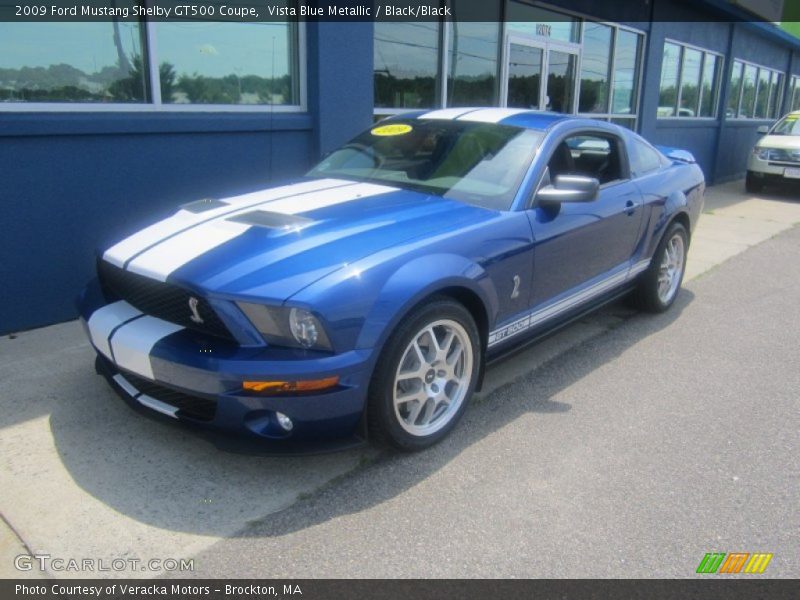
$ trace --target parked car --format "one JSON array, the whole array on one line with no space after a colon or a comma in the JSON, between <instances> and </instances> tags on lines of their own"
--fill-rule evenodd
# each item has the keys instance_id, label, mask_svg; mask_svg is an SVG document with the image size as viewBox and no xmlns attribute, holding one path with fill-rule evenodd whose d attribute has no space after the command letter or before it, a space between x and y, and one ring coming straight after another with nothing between
<instances>
[{"instance_id":1,"label":"parked car","mask_svg":"<svg viewBox=\"0 0 800 600\"><path fill-rule=\"evenodd\" d=\"M800 182L800 110L786 115L770 128L764 126L758 129L763 136L756 144L748 160L746 179L746 190L751 193L761 192L767 183Z\"/></svg>"},{"instance_id":2,"label":"parked car","mask_svg":"<svg viewBox=\"0 0 800 600\"><path fill-rule=\"evenodd\" d=\"M487 108L422 111L382 121L327 156L301 180L239 196L188 202L170 216L106 249L98 256L98 278L89 284L78 305L88 335L98 354L98 368L131 404L198 426L271 442L275 448L315 449L348 445L373 437L404 450L420 450L440 440L454 428L483 379L486 364L605 303L630 292L648 311L666 311L674 302L681 285L691 233L702 210L705 185L702 172L689 152L653 146L632 131L606 122L524 110Z\"/></svg>"}]
</instances>

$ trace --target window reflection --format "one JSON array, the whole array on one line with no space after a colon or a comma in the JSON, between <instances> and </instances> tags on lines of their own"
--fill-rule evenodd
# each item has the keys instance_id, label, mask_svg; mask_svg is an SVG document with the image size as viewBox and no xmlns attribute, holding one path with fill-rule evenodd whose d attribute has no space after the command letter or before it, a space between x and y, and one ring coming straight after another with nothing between
<instances>
[{"instance_id":1,"label":"window reflection","mask_svg":"<svg viewBox=\"0 0 800 600\"><path fill-rule=\"evenodd\" d=\"M138 23L126 23L114 21L93 23L57 23L47 22L25 23L0 23L0 102L49 102L134 103L145 102L147 95L147 69L144 65L143 56L142 32Z\"/></svg>"},{"instance_id":2,"label":"window reflection","mask_svg":"<svg viewBox=\"0 0 800 600\"><path fill-rule=\"evenodd\" d=\"M635 92L637 85L637 67L639 59L639 48L641 36L632 32L617 30L614 72L614 85L612 107L611 112L617 114L625 114L634 112L636 99Z\"/></svg>"},{"instance_id":3,"label":"window reflection","mask_svg":"<svg viewBox=\"0 0 800 600\"><path fill-rule=\"evenodd\" d=\"M697 116L700 84L702 65L702 53L696 49L684 48L683 68L681 80L680 109L677 116L688 117L692 117Z\"/></svg>"},{"instance_id":4,"label":"window reflection","mask_svg":"<svg viewBox=\"0 0 800 600\"><path fill-rule=\"evenodd\" d=\"M434 22L404 22L400 23L376 22L374 26L374 70L375 108L428 108L436 106L436 94L438 74L439 24Z\"/></svg>"},{"instance_id":5,"label":"window reflection","mask_svg":"<svg viewBox=\"0 0 800 600\"><path fill-rule=\"evenodd\" d=\"M701 88L700 117L713 117L715 113L714 107L716 83L718 80L718 70L720 61L719 57L710 54L706 54Z\"/></svg>"},{"instance_id":6,"label":"window reflection","mask_svg":"<svg viewBox=\"0 0 800 600\"><path fill-rule=\"evenodd\" d=\"M299 79L295 71L296 25L277 22L239 23L206 22L161 22L156 24L162 102L177 104L216 104L299 105Z\"/></svg>"},{"instance_id":7,"label":"window reflection","mask_svg":"<svg viewBox=\"0 0 800 600\"><path fill-rule=\"evenodd\" d=\"M579 112L586 113L604 113L608 112L609 77L612 37L612 29L602 24L587 22L584 29L584 39L581 69L581 78L579 102Z\"/></svg>"},{"instance_id":8,"label":"window reflection","mask_svg":"<svg viewBox=\"0 0 800 600\"><path fill-rule=\"evenodd\" d=\"M462 22L453 21L450 42L450 62L448 78L448 106L465 106L492 105L497 103L497 58L500 23Z\"/></svg>"},{"instance_id":9,"label":"window reflection","mask_svg":"<svg viewBox=\"0 0 800 600\"><path fill-rule=\"evenodd\" d=\"M659 99L657 113L659 117L670 117L676 115L677 97L679 77L680 58L681 48L677 45L669 43L665 43L663 54Z\"/></svg>"}]
</instances>

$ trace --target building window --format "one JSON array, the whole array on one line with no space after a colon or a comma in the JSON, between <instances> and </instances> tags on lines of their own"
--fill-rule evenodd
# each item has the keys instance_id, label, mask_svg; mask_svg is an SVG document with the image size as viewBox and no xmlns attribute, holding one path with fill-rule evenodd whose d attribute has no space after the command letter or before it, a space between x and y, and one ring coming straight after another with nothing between
<instances>
[{"instance_id":1,"label":"building window","mask_svg":"<svg viewBox=\"0 0 800 600\"><path fill-rule=\"evenodd\" d=\"M431 108L439 106L438 84L441 80L439 69L440 24L436 22L376 22L374 26L374 71L375 107L386 109Z\"/></svg>"},{"instance_id":2,"label":"building window","mask_svg":"<svg viewBox=\"0 0 800 600\"><path fill-rule=\"evenodd\" d=\"M449 57L446 105L454 107L467 106L488 106L497 104L498 47L500 34L500 22L460 22L454 21L450 24L449 47Z\"/></svg>"},{"instance_id":3,"label":"building window","mask_svg":"<svg viewBox=\"0 0 800 600\"><path fill-rule=\"evenodd\" d=\"M139 23L106 22L77 23L0 23L0 103L143 103L149 100L148 74L145 62L143 29ZM52 40L59 40L55 46Z\"/></svg>"},{"instance_id":4,"label":"building window","mask_svg":"<svg viewBox=\"0 0 800 600\"><path fill-rule=\"evenodd\" d=\"M792 98L790 107L790 111L795 111L800 110L800 77L794 76L792 79Z\"/></svg>"},{"instance_id":5,"label":"building window","mask_svg":"<svg viewBox=\"0 0 800 600\"><path fill-rule=\"evenodd\" d=\"M609 104L611 57L613 30L610 26L598 23L586 22L584 29L584 36L580 83L579 106L579 113L607 113Z\"/></svg>"},{"instance_id":6,"label":"building window","mask_svg":"<svg viewBox=\"0 0 800 600\"><path fill-rule=\"evenodd\" d=\"M726 117L731 118L740 118L773 119L780 116L784 77L780 72L740 60L735 60L733 64Z\"/></svg>"},{"instance_id":7,"label":"building window","mask_svg":"<svg viewBox=\"0 0 800 600\"><path fill-rule=\"evenodd\" d=\"M129 110L134 103L146 110L166 105L172 110L190 109L192 104L203 105L203 109L237 110L246 105L262 110L268 105L277 109L298 110L303 108L301 66L302 56L301 24L285 22L251 23L199 22L112 22L90 23L0 23L0 110L82 110L96 110L101 103L110 109ZM58 40L57 50L50 41L54 39Z\"/></svg>"},{"instance_id":8,"label":"building window","mask_svg":"<svg viewBox=\"0 0 800 600\"><path fill-rule=\"evenodd\" d=\"M685 118L701 117L712 118L716 116L716 107L719 91L719 77L722 61L722 56L704 49L669 41L664 46L657 117L662 118L674 117Z\"/></svg>"},{"instance_id":9,"label":"building window","mask_svg":"<svg viewBox=\"0 0 800 600\"><path fill-rule=\"evenodd\" d=\"M296 71L296 58L293 54L294 25L287 23L174 23L160 22L155 24L157 42L161 99L164 104L239 104L262 105L299 105L299 83Z\"/></svg>"},{"instance_id":10,"label":"building window","mask_svg":"<svg viewBox=\"0 0 800 600\"><path fill-rule=\"evenodd\" d=\"M588 21L584 22L578 112L596 118L600 118L634 129L636 124L639 82L639 69L641 64L642 34L612 25Z\"/></svg>"}]
</instances>

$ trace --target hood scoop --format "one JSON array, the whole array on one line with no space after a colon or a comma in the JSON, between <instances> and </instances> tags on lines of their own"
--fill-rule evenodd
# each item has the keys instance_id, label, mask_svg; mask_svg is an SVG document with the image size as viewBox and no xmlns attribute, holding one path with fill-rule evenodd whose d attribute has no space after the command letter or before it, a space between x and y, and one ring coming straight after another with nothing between
<instances>
[{"instance_id":1,"label":"hood scoop","mask_svg":"<svg viewBox=\"0 0 800 600\"><path fill-rule=\"evenodd\" d=\"M260 210L255 210L228 218L228 221L277 230L299 230L306 227L314 222L314 220L301 216Z\"/></svg>"},{"instance_id":2,"label":"hood scoop","mask_svg":"<svg viewBox=\"0 0 800 600\"><path fill-rule=\"evenodd\" d=\"M217 199L211 198L205 198L181 205L180 208L196 214L223 207L229 206L228 204Z\"/></svg>"}]
</instances>

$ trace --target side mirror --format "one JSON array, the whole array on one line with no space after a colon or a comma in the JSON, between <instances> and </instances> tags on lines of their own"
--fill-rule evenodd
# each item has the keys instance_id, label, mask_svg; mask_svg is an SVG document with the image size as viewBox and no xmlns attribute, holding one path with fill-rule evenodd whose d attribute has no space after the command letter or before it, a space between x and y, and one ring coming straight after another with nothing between
<instances>
[{"instance_id":1,"label":"side mirror","mask_svg":"<svg viewBox=\"0 0 800 600\"><path fill-rule=\"evenodd\" d=\"M590 202L596 199L599 189L600 184L598 179L590 177L571 175L558 175L552 185L548 185L540 189L536 195L536 199L539 204L558 204L566 202Z\"/></svg>"},{"instance_id":2,"label":"side mirror","mask_svg":"<svg viewBox=\"0 0 800 600\"><path fill-rule=\"evenodd\" d=\"M769 130L769 126L763 125L758 127L757 132L760 135L764 135L768 134Z\"/></svg>"}]
</instances>

